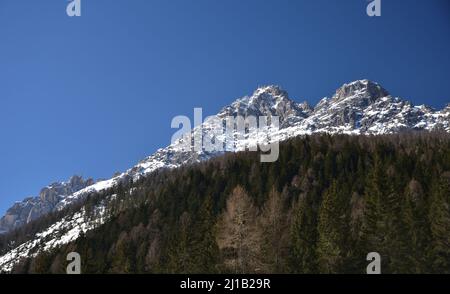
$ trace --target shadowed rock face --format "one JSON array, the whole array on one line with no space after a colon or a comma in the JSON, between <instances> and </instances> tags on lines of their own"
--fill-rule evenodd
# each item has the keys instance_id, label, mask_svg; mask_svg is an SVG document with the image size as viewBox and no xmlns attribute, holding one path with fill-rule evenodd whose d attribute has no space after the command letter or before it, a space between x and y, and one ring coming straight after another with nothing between
<instances>
[{"instance_id":1,"label":"shadowed rock face","mask_svg":"<svg viewBox=\"0 0 450 294\"><path fill-rule=\"evenodd\" d=\"M73 176L68 182L54 183L42 189L37 197L29 197L20 202L16 202L6 213L0 220L0 233L4 233L13 229L17 228L38 218L41 216L53 211L58 203L65 197L95 183L92 179L83 180L83 178L79 176Z\"/></svg>"}]
</instances>

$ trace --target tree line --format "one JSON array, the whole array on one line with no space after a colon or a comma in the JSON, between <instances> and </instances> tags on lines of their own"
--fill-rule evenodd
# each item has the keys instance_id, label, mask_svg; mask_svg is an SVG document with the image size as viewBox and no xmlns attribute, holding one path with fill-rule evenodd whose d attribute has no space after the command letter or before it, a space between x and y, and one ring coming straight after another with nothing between
<instances>
[{"instance_id":1,"label":"tree line","mask_svg":"<svg viewBox=\"0 0 450 294\"><path fill-rule=\"evenodd\" d=\"M14 273L63 273L67 264L66 257L69 252L77 252L82 256L82 273L366 273L366 254L377 251L381 256L382 273L450 273L450 136L443 133L410 133L401 135L378 136L313 135L292 139L281 144L279 161L272 163L260 163L258 154L247 152L226 155L206 162L173 170L162 170L136 182L122 184L108 192L118 196L108 204L109 221L97 229L88 232L73 242L19 263L14 269ZM92 195L82 204L92 208L106 195Z\"/></svg>"}]
</instances>

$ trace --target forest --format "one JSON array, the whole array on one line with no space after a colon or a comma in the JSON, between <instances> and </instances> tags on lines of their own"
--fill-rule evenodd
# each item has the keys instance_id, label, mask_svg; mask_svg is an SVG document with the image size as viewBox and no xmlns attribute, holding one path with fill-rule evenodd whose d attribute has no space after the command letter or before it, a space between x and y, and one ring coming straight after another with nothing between
<instances>
[{"instance_id":1,"label":"forest","mask_svg":"<svg viewBox=\"0 0 450 294\"><path fill-rule=\"evenodd\" d=\"M138 181L125 183L103 194L93 194L80 203L73 211L83 206L90 212L107 195L118 194L108 205L109 221L96 229L88 232L73 242L32 258L24 259L14 268L13 273L65 273L67 264L66 257L69 252L78 252L82 259L82 273L153 273L290 273L294 274L327 273L365 274L368 263L365 258L369 252L378 252L381 256L381 273L450 273L450 135L443 133L405 133L396 135L376 136L316 135L299 137L281 143L279 160L273 163L260 163L258 153L248 152L229 154L201 163L172 170L162 170ZM62 215L70 213L69 209L58 214L47 216L0 239L0 252L6 252L11 241L22 242Z\"/></svg>"}]
</instances>

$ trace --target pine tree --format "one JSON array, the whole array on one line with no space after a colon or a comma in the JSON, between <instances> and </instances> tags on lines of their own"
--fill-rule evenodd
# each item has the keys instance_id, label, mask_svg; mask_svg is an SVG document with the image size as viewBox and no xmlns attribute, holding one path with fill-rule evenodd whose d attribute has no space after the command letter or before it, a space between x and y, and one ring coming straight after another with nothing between
<instances>
[{"instance_id":1,"label":"pine tree","mask_svg":"<svg viewBox=\"0 0 450 294\"><path fill-rule=\"evenodd\" d=\"M313 207L313 198L319 195L313 193L301 195L294 209L294 214L291 231L290 268L291 272L309 274L318 272L316 248L317 236L317 225L316 214Z\"/></svg>"},{"instance_id":2,"label":"pine tree","mask_svg":"<svg viewBox=\"0 0 450 294\"><path fill-rule=\"evenodd\" d=\"M265 271L269 273L281 273L285 271L287 265L285 257L286 255L288 239L288 218L284 208L284 200L279 192L278 192L273 188L266 202L261 215L260 221L261 229L263 233L263 251Z\"/></svg>"},{"instance_id":3,"label":"pine tree","mask_svg":"<svg viewBox=\"0 0 450 294\"><path fill-rule=\"evenodd\" d=\"M424 193L422 186L417 180L411 180L408 184L405 190L404 202L402 206L402 217L407 229L407 233L409 236L409 242L411 266L410 273L420 273L423 266L426 262L426 257L425 253L429 242L429 224L427 218L427 212L425 204Z\"/></svg>"},{"instance_id":4,"label":"pine tree","mask_svg":"<svg viewBox=\"0 0 450 294\"><path fill-rule=\"evenodd\" d=\"M361 238L364 249L367 253L372 252L378 252L382 257L383 261L385 256L385 241L386 233L385 214L387 202L386 199L387 189L385 183L385 174L383 165L379 155L375 154L374 162L367 178L364 196L364 212L362 228L362 234Z\"/></svg>"},{"instance_id":5,"label":"pine tree","mask_svg":"<svg viewBox=\"0 0 450 294\"><path fill-rule=\"evenodd\" d=\"M431 198L431 202L429 212L429 217L432 241L431 242L429 250L429 256L431 271L435 273L450 273L450 205L449 201L450 195L450 173L447 172L442 175L439 181L435 181L432 189Z\"/></svg>"},{"instance_id":6,"label":"pine tree","mask_svg":"<svg viewBox=\"0 0 450 294\"><path fill-rule=\"evenodd\" d=\"M348 233L348 226L349 222L348 217L348 199L344 196L345 192L340 191L337 182L333 182L330 188L325 192L322 204L319 211L318 228L318 233L319 235L317 247L319 267L322 273L339 273L344 263L346 256L345 246L346 242L345 237Z\"/></svg>"},{"instance_id":7,"label":"pine tree","mask_svg":"<svg viewBox=\"0 0 450 294\"><path fill-rule=\"evenodd\" d=\"M192 248L195 267L194 272L203 274L210 273L208 274L215 273L217 269L216 267L218 262L219 250L215 239L216 229L214 225L215 221L213 202L212 197L206 197L202 204L196 221L195 222L195 231L192 232L193 236Z\"/></svg>"},{"instance_id":8,"label":"pine tree","mask_svg":"<svg viewBox=\"0 0 450 294\"><path fill-rule=\"evenodd\" d=\"M113 273L133 273L135 269L135 264L133 248L128 235L124 230L119 236L117 241L115 245L114 244L113 255L114 255L113 260L111 271ZM79 253L83 256L89 256L86 249L85 254ZM83 272L87 272L87 269L83 268Z\"/></svg>"},{"instance_id":9,"label":"pine tree","mask_svg":"<svg viewBox=\"0 0 450 294\"><path fill-rule=\"evenodd\" d=\"M396 273L410 273L413 269L414 265L413 258L413 253L411 250L411 238L407 223L407 220L405 216L405 210L401 204L405 202L401 194L397 193L392 187L387 197L387 209L385 218L386 226L386 239L384 245L387 251L385 253L385 265L388 267L383 272Z\"/></svg>"},{"instance_id":10,"label":"pine tree","mask_svg":"<svg viewBox=\"0 0 450 294\"><path fill-rule=\"evenodd\" d=\"M181 215L178 225L178 229L174 238L170 240L169 257L168 268L170 273L183 274L187 274L192 273L192 265L193 261L191 241L191 230L190 230L192 223L189 213L185 212Z\"/></svg>"}]
</instances>

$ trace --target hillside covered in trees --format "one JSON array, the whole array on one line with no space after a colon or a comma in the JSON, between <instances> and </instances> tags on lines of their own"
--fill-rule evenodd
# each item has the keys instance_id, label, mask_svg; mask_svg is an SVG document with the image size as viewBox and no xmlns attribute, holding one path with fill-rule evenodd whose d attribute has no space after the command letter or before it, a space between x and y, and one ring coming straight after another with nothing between
<instances>
[{"instance_id":1,"label":"hillside covered in trees","mask_svg":"<svg viewBox=\"0 0 450 294\"><path fill-rule=\"evenodd\" d=\"M119 186L108 192L118 194L108 205L109 221L73 242L31 259L25 259L13 269L14 273L65 273L67 253L75 251L82 255L82 273L365 273L367 264L366 255L370 252L380 252L382 273L450 273L450 135L443 133L411 133L391 136L340 136L318 135L301 137L289 140L281 145L279 161L272 163L260 163L258 153L248 152L226 155L197 165L157 172L140 181ZM0 241L0 251L6 252L10 240L22 241L59 217L58 213L45 217L21 229L3 237ZM101 201L103 194L92 195L83 203L88 211Z\"/></svg>"}]
</instances>

